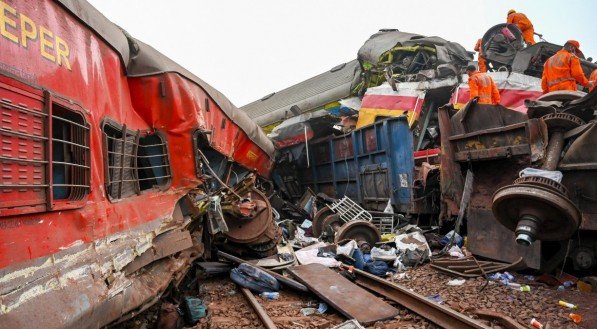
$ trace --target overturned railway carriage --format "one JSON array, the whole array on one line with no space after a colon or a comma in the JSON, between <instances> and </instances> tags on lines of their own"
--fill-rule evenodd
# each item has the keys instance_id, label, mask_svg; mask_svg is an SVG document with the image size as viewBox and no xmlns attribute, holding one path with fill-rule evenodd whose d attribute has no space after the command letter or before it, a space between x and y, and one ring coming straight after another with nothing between
<instances>
[{"instance_id":1,"label":"overturned railway carriage","mask_svg":"<svg viewBox=\"0 0 597 329\"><path fill-rule=\"evenodd\" d=\"M49 327L101 327L127 315L133 315L154 302L171 281L180 278L192 259L202 253L201 230L191 233L186 228L191 220L182 202L189 191L205 183L203 172L208 161L218 173L229 173L231 183L250 172L267 177L272 164L273 146L257 126L215 89L147 45L131 37L84 1L0 1L0 139L0 328Z\"/></svg>"},{"instance_id":2,"label":"overturned railway carriage","mask_svg":"<svg viewBox=\"0 0 597 329\"><path fill-rule=\"evenodd\" d=\"M597 102L597 93L556 92L542 96L536 101L527 101L528 113L516 112L500 106L480 105L471 102L450 118L451 106L440 109L440 126L442 130L441 180L443 201L448 212L457 210L463 190L463 172L470 169L475 175L467 217L468 245L474 254L510 262L522 257L528 267L549 272L561 267L567 257L569 269L582 273L590 273L595 270L597 226L595 182L597 178L594 148L597 136L594 113ZM560 182L541 176L541 172L533 172L526 177L520 172L529 168L546 170L553 177L555 170L563 173Z\"/></svg>"}]
</instances>

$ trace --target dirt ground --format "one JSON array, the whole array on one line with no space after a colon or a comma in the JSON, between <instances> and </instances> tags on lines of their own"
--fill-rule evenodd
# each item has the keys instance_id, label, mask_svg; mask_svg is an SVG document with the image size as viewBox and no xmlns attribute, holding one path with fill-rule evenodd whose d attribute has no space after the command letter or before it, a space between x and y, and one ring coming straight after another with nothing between
<instances>
[{"instance_id":1,"label":"dirt ground","mask_svg":"<svg viewBox=\"0 0 597 329\"><path fill-rule=\"evenodd\" d=\"M475 318L474 311L480 309L488 309L500 312L516 320L525 327L530 328L530 320L534 318L553 329L558 328L590 329L597 328L597 294L574 291L560 291L542 284L530 282L531 292L523 292L507 287L495 282L490 282L483 291L479 291L486 281L482 278L468 279L462 286L450 286L446 283L455 277L440 273L426 265L407 272L407 277L397 282L425 296L439 295L445 305ZM203 299L208 308L207 317L191 328L204 329L221 329L264 328L256 314L236 285L226 276L219 276L198 281L199 291L192 293ZM287 290L281 290L279 300L266 300L256 297L278 328L283 329L318 329L329 328L343 322L347 319L331 307L323 314L302 315L301 308L316 308L321 301L313 295ZM398 305L393 305L402 310L400 315L394 319L377 323L367 328L382 329L400 329L439 328L415 314L403 309ZM135 318L114 327L125 329L155 329L160 306L156 305ZM578 305L578 310L569 310L558 305L559 299ZM573 323L567 315L572 312L579 314L584 318L580 324ZM493 328L502 328L499 324L483 320L478 320ZM524 282L521 276L516 282Z\"/></svg>"},{"instance_id":2,"label":"dirt ground","mask_svg":"<svg viewBox=\"0 0 597 329\"><path fill-rule=\"evenodd\" d=\"M518 321L522 325L530 328L531 319L535 318L541 323L545 325L549 324L550 328L583 328L590 329L597 328L597 293L585 293L573 290L563 291L557 291L554 287L550 287L543 284L525 281L521 276L517 276L516 282L529 284L531 291L525 292L508 287L496 282L490 282L484 290L480 291L485 282L483 278L469 279L461 286L450 286L446 283L455 278L437 271L426 265L406 273L408 277L398 282L421 294L427 296L439 294L446 305L456 310L472 316L474 311L478 309L490 309L507 315ZM578 310L571 310L558 305L559 299L578 305ZM576 324L568 317L571 312L579 314L583 317L581 324Z\"/></svg>"}]
</instances>

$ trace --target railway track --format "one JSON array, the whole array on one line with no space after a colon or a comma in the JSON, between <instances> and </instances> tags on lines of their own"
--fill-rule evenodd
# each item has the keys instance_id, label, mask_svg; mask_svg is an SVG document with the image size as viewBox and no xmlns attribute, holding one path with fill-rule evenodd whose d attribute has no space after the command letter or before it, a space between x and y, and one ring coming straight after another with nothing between
<instances>
[{"instance_id":1,"label":"railway track","mask_svg":"<svg viewBox=\"0 0 597 329\"><path fill-rule=\"evenodd\" d=\"M427 320L443 328L450 329L488 329L491 328L461 313L455 311L443 305L437 303L400 285L388 281L361 270L354 269L357 278L355 283L375 293L376 294L394 302L426 319Z\"/></svg>"},{"instance_id":2,"label":"railway track","mask_svg":"<svg viewBox=\"0 0 597 329\"><path fill-rule=\"evenodd\" d=\"M419 320L426 328L430 323L442 328L453 329L467 328L472 329L485 329L490 327L474 319L443 305L437 303L401 285L389 281L358 269L353 269L356 279L354 283L389 301L398 305L403 309L405 318ZM305 286L293 280L276 273L269 272L282 281L288 289L281 291L281 301L265 301L255 297L251 291L241 287L237 287L242 293L247 304L256 315L263 327L269 329L278 328L277 323L292 322L292 327L304 327L298 323L305 321L305 317L296 310L290 311L280 317L274 305L283 307L301 305L301 303L288 303L283 300L293 295L299 298L313 299L312 295L308 292ZM222 252L218 252L218 256L238 264L246 261ZM323 328L326 320L322 323L315 323L315 327ZM335 320L339 320L344 317L334 312ZM395 319L383 322L400 322L402 316ZM313 327L306 321L304 328ZM502 323L508 328L508 323ZM326 317L327 313L319 316ZM327 322L330 326L333 322ZM398 329L402 326L394 326ZM305 304L310 305L311 301Z\"/></svg>"}]
</instances>

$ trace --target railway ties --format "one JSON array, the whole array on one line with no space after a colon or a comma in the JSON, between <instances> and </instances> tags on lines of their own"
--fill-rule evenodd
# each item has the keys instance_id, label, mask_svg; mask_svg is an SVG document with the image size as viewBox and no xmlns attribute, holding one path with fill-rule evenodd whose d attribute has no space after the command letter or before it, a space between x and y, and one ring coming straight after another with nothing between
<instances>
[{"instance_id":1,"label":"railway ties","mask_svg":"<svg viewBox=\"0 0 597 329\"><path fill-rule=\"evenodd\" d=\"M410 311L443 328L450 329L461 329L465 328L478 329L490 328L480 322L450 308L435 302L400 285L394 283L361 270L353 269L356 276L356 284L363 287L379 296L392 301L396 303Z\"/></svg>"},{"instance_id":2,"label":"railway ties","mask_svg":"<svg viewBox=\"0 0 597 329\"><path fill-rule=\"evenodd\" d=\"M266 329L277 329L277 327L269 316L265 310L259 303L253 294L249 289L243 287L239 287L241 291L251 306L257 314L262 323Z\"/></svg>"},{"instance_id":3,"label":"railway ties","mask_svg":"<svg viewBox=\"0 0 597 329\"><path fill-rule=\"evenodd\" d=\"M399 308L416 315L431 323L443 328L474 328L478 329L489 328L479 321L437 303L404 287L362 271L354 269L356 279L354 283L368 290L377 296L396 304ZM296 301L259 301L248 289L240 288L248 304L259 318L264 327L268 329L274 328L299 327L303 325L307 328L313 325L312 321L317 319L313 317L297 316L280 316L284 311L278 311L276 307L286 307L292 304L297 305ZM324 314L319 316L327 325L315 324L322 328L328 328L345 320L338 314ZM282 290L280 296L287 299L288 292ZM388 322L401 321L403 317L401 316Z\"/></svg>"}]
</instances>

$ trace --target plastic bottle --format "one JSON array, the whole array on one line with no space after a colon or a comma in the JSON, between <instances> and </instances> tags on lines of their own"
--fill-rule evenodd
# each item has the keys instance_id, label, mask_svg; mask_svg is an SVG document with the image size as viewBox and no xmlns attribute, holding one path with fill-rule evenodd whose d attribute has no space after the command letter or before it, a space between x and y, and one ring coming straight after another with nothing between
<instances>
[{"instance_id":1,"label":"plastic bottle","mask_svg":"<svg viewBox=\"0 0 597 329\"><path fill-rule=\"evenodd\" d=\"M533 327L538 329L542 329L544 328L543 324L542 324L534 318L532 318L531 323L530 323Z\"/></svg>"},{"instance_id":2,"label":"plastic bottle","mask_svg":"<svg viewBox=\"0 0 597 329\"><path fill-rule=\"evenodd\" d=\"M561 306L562 306L572 309L577 309L578 307L578 306L571 303L566 302L562 300L559 300L558 304Z\"/></svg>"},{"instance_id":3,"label":"plastic bottle","mask_svg":"<svg viewBox=\"0 0 597 329\"><path fill-rule=\"evenodd\" d=\"M574 313L570 313L569 316L570 319L577 324L581 322L582 320L582 316L578 314Z\"/></svg>"},{"instance_id":4,"label":"plastic bottle","mask_svg":"<svg viewBox=\"0 0 597 329\"><path fill-rule=\"evenodd\" d=\"M570 281L565 281L564 283L563 281L563 286L567 288L569 288L573 286L574 284L574 282Z\"/></svg>"},{"instance_id":5,"label":"plastic bottle","mask_svg":"<svg viewBox=\"0 0 597 329\"><path fill-rule=\"evenodd\" d=\"M279 293L277 292L264 292L258 295L264 299L269 300L277 300L279 297Z\"/></svg>"},{"instance_id":6,"label":"plastic bottle","mask_svg":"<svg viewBox=\"0 0 597 329\"><path fill-rule=\"evenodd\" d=\"M308 307L309 308L303 308L300 310L303 315L304 316L308 316L316 313L317 311L317 309Z\"/></svg>"}]
</instances>

